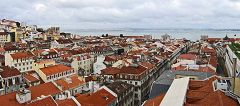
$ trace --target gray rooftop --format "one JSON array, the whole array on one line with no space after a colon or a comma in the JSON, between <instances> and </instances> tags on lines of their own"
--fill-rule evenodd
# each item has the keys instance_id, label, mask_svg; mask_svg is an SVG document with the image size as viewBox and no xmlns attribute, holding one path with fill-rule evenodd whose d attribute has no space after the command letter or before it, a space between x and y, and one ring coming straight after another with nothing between
<instances>
[{"instance_id":1,"label":"gray rooftop","mask_svg":"<svg viewBox=\"0 0 240 106\"><path fill-rule=\"evenodd\" d=\"M167 70L163 72L153 84L150 92L149 98L152 98L161 94L166 93L168 89L172 83L176 75L193 76L197 76L198 78L198 80L203 80L207 78L212 76L213 74L205 72L191 71L177 71Z\"/></svg>"}]
</instances>

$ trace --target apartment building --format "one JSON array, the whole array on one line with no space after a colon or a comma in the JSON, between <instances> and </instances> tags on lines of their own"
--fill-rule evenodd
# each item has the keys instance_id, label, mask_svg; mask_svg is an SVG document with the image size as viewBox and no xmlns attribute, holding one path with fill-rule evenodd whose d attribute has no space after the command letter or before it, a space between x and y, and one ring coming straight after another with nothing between
<instances>
[{"instance_id":1,"label":"apartment building","mask_svg":"<svg viewBox=\"0 0 240 106\"><path fill-rule=\"evenodd\" d=\"M74 69L70 67L60 64L56 65L48 66L47 67L41 68L38 70L36 70L36 71L41 78L44 82L48 82L56 80L70 76L76 74L76 70L75 72Z\"/></svg>"},{"instance_id":2,"label":"apartment building","mask_svg":"<svg viewBox=\"0 0 240 106\"><path fill-rule=\"evenodd\" d=\"M11 42L11 38L10 34L9 34L6 32L0 32L0 42L2 43L7 42Z\"/></svg>"},{"instance_id":3,"label":"apartment building","mask_svg":"<svg viewBox=\"0 0 240 106\"><path fill-rule=\"evenodd\" d=\"M2 95L16 91L20 89L23 84L22 80L22 76L18 69L12 67L4 66L0 68L0 95Z\"/></svg>"},{"instance_id":4,"label":"apartment building","mask_svg":"<svg viewBox=\"0 0 240 106\"><path fill-rule=\"evenodd\" d=\"M134 105L138 106L146 99L148 94L150 90L151 82L150 82L151 80L149 76L147 75L153 70L148 68L141 65L134 64L130 66L125 67L127 66L122 67L120 72L118 73L116 77L117 81L122 81L127 83L130 84L134 85Z\"/></svg>"},{"instance_id":5,"label":"apartment building","mask_svg":"<svg viewBox=\"0 0 240 106\"><path fill-rule=\"evenodd\" d=\"M9 54L10 53L5 54L5 65L8 66L17 68L20 72L25 72L33 70L34 59L34 55L32 53L28 52L15 52L17 53L13 53Z\"/></svg>"},{"instance_id":6,"label":"apartment building","mask_svg":"<svg viewBox=\"0 0 240 106\"><path fill-rule=\"evenodd\" d=\"M134 86L131 84L126 83L126 82L125 82L118 81L114 82L106 86L108 88L113 92L117 94L117 102L116 106L133 106L134 104Z\"/></svg>"}]
</instances>

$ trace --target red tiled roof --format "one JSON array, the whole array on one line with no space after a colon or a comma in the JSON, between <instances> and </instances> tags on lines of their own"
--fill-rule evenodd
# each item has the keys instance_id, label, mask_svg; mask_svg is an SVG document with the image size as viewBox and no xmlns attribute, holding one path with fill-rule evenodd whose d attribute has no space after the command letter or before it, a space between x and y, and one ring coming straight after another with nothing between
<instances>
[{"instance_id":1,"label":"red tiled roof","mask_svg":"<svg viewBox=\"0 0 240 106\"><path fill-rule=\"evenodd\" d=\"M49 82L50 83L41 84L37 86L35 86L28 88L31 92L31 100L34 100L38 98L36 97L41 97L41 95L47 96L49 95L53 95L59 93L60 91L53 83ZM0 100L1 106L22 106L26 104L20 104L16 99L16 92L12 92L14 93L5 94L7 95L2 95L0 96ZM51 103L53 103L51 99L52 98L44 98L46 99L42 99L45 101L41 101L31 104L28 105L37 106L53 106L51 105L55 106ZM48 103L50 105L47 105ZM40 105L35 105L38 104ZM45 103L46 105L44 105Z\"/></svg>"},{"instance_id":2,"label":"red tiled roof","mask_svg":"<svg viewBox=\"0 0 240 106\"><path fill-rule=\"evenodd\" d=\"M121 70L120 73L127 74L140 74L147 70L148 69L140 65L136 67L132 66L125 67L127 66L125 66L120 69Z\"/></svg>"},{"instance_id":3,"label":"red tiled roof","mask_svg":"<svg viewBox=\"0 0 240 106\"><path fill-rule=\"evenodd\" d=\"M182 70L180 71L185 70L187 69L187 66L184 66L180 65L178 66L173 68L173 70Z\"/></svg>"},{"instance_id":4,"label":"red tiled roof","mask_svg":"<svg viewBox=\"0 0 240 106\"><path fill-rule=\"evenodd\" d=\"M214 76L211 77L202 81L190 80L189 85L189 89L192 90L209 91L213 91L213 89L212 82L217 79L220 79L218 77Z\"/></svg>"},{"instance_id":5,"label":"red tiled roof","mask_svg":"<svg viewBox=\"0 0 240 106\"><path fill-rule=\"evenodd\" d=\"M35 55L41 54L41 53L45 51L46 50L34 50L32 53Z\"/></svg>"},{"instance_id":6,"label":"red tiled roof","mask_svg":"<svg viewBox=\"0 0 240 106\"><path fill-rule=\"evenodd\" d=\"M29 52L16 52L18 53L10 54L13 59L17 59L26 58L30 58L35 56L31 53Z\"/></svg>"},{"instance_id":7,"label":"red tiled roof","mask_svg":"<svg viewBox=\"0 0 240 106\"><path fill-rule=\"evenodd\" d=\"M56 83L57 84L61 86L62 88L62 90L67 90L75 88L79 86L80 86L85 83L84 81L79 79L77 75L72 75L74 76L70 76L68 80L71 82L68 82L66 78L60 79L55 81Z\"/></svg>"},{"instance_id":8,"label":"red tiled roof","mask_svg":"<svg viewBox=\"0 0 240 106\"><path fill-rule=\"evenodd\" d=\"M71 70L73 70L73 68L60 64L58 65L56 65L43 68L40 68L41 71L47 76L59 73Z\"/></svg>"},{"instance_id":9,"label":"red tiled roof","mask_svg":"<svg viewBox=\"0 0 240 106\"><path fill-rule=\"evenodd\" d=\"M77 97L76 98L82 106L106 106L111 104L109 103L112 103L115 99L116 101L116 97L114 96L110 93L104 89L101 89L96 92L92 94L81 95Z\"/></svg>"},{"instance_id":10,"label":"red tiled roof","mask_svg":"<svg viewBox=\"0 0 240 106\"><path fill-rule=\"evenodd\" d=\"M108 75L114 75L119 73L120 71L120 69L115 67L108 67L106 68L102 70L101 69L101 74Z\"/></svg>"},{"instance_id":11,"label":"red tiled roof","mask_svg":"<svg viewBox=\"0 0 240 106\"><path fill-rule=\"evenodd\" d=\"M204 97L198 100L194 101L191 102L186 104L186 106L198 105L205 106L237 106L239 105L238 102L237 102L231 98L227 96L221 91L218 90L218 91L211 92L207 94L203 95L200 96L204 96Z\"/></svg>"},{"instance_id":12,"label":"red tiled roof","mask_svg":"<svg viewBox=\"0 0 240 106\"><path fill-rule=\"evenodd\" d=\"M16 99L16 92L12 92L14 93L10 93L5 95L1 95L0 98L0 102L2 106L21 106L21 104L19 104L19 103Z\"/></svg>"},{"instance_id":13,"label":"red tiled roof","mask_svg":"<svg viewBox=\"0 0 240 106\"><path fill-rule=\"evenodd\" d=\"M59 106L77 106L77 104L72 100L74 99L66 99L64 100L58 100L56 101L58 105Z\"/></svg>"},{"instance_id":14,"label":"red tiled roof","mask_svg":"<svg viewBox=\"0 0 240 106\"><path fill-rule=\"evenodd\" d=\"M21 75L20 71L19 70L15 68L11 68L7 66L2 67L3 70L1 71L0 72L1 77L4 78L16 76Z\"/></svg>"},{"instance_id":15,"label":"red tiled roof","mask_svg":"<svg viewBox=\"0 0 240 106\"><path fill-rule=\"evenodd\" d=\"M220 79L216 76L213 76L209 78L204 80L190 80L189 83L189 88L186 95L186 103L183 105L188 106L237 106L239 105L237 101L237 100L234 99L224 94L225 93L219 90L215 91L214 90L213 85L213 81L217 80L215 79ZM151 102L147 104L150 104L145 106L153 106L153 103L153 102L148 101ZM161 104L157 102L161 101L161 97L160 100L155 102L154 103L158 103L157 105Z\"/></svg>"},{"instance_id":16,"label":"red tiled roof","mask_svg":"<svg viewBox=\"0 0 240 106\"><path fill-rule=\"evenodd\" d=\"M59 93L60 91L52 82L48 82L48 83L41 84L36 86L31 86L33 87L28 88L31 92L31 98L33 99L37 99L37 97L40 97L42 95L46 96L50 95L54 95Z\"/></svg>"},{"instance_id":17,"label":"red tiled roof","mask_svg":"<svg viewBox=\"0 0 240 106\"><path fill-rule=\"evenodd\" d=\"M26 105L27 106L58 106L54 99L50 96L47 97L43 99L41 99Z\"/></svg>"},{"instance_id":18,"label":"red tiled roof","mask_svg":"<svg viewBox=\"0 0 240 106\"><path fill-rule=\"evenodd\" d=\"M155 67L155 65L148 62L143 62L139 63L140 65L148 69L151 69Z\"/></svg>"},{"instance_id":19,"label":"red tiled roof","mask_svg":"<svg viewBox=\"0 0 240 106\"><path fill-rule=\"evenodd\" d=\"M39 79L30 74L27 74L23 76L25 80L27 80L29 82L34 82L41 81Z\"/></svg>"},{"instance_id":20,"label":"red tiled roof","mask_svg":"<svg viewBox=\"0 0 240 106\"><path fill-rule=\"evenodd\" d=\"M207 41L212 42L219 41L223 38L207 38Z\"/></svg>"},{"instance_id":21,"label":"red tiled roof","mask_svg":"<svg viewBox=\"0 0 240 106\"><path fill-rule=\"evenodd\" d=\"M117 59L113 58L110 56L105 56L104 62L105 61L109 62L112 61L117 61Z\"/></svg>"},{"instance_id":22,"label":"red tiled roof","mask_svg":"<svg viewBox=\"0 0 240 106\"><path fill-rule=\"evenodd\" d=\"M181 54L179 57L179 59L193 60L195 60L196 59L196 55L192 54Z\"/></svg>"},{"instance_id":23,"label":"red tiled roof","mask_svg":"<svg viewBox=\"0 0 240 106\"><path fill-rule=\"evenodd\" d=\"M165 95L166 94L162 94L146 101L144 105L145 106L160 106L160 104L163 99Z\"/></svg>"},{"instance_id":24,"label":"red tiled roof","mask_svg":"<svg viewBox=\"0 0 240 106\"><path fill-rule=\"evenodd\" d=\"M216 71L211 68L207 66L208 67L198 67L200 68L196 71L205 72L207 72L212 74L215 75L216 75Z\"/></svg>"},{"instance_id":25,"label":"red tiled roof","mask_svg":"<svg viewBox=\"0 0 240 106\"><path fill-rule=\"evenodd\" d=\"M204 47L201 51L205 53L215 53L215 49L206 47Z\"/></svg>"}]
</instances>

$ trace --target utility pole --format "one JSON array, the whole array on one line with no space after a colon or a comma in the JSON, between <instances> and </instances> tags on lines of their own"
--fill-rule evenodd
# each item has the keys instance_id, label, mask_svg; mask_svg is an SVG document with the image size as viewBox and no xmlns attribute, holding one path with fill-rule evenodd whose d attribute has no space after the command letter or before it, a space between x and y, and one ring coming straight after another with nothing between
<instances>
[{"instance_id":1,"label":"utility pole","mask_svg":"<svg viewBox=\"0 0 240 106\"><path fill-rule=\"evenodd\" d=\"M233 59L233 77L232 75L233 79L233 88L232 89L234 90L232 90L234 94L235 88L235 83L236 73L237 59L235 56Z\"/></svg>"}]
</instances>

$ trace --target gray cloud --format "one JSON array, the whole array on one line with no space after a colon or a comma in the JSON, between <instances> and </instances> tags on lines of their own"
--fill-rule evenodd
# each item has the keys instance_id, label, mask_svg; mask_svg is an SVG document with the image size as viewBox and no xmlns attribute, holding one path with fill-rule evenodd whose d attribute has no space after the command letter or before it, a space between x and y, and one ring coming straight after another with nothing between
<instances>
[{"instance_id":1,"label":"gray cloud","mask_svg":"<svg viewBox=\"0 0 240 106\"><path fill-rule=\"evenodd\" d=\"M29 24L36 24L44 27L47 26L59 26L65 29L83 29L94 28L98 29L105 28L239 28L240 20L239 22L240 14L240 0L195 0L100 0L102 1L96 0L5 0L1 1L0 8L0 18L4 18L13 19L19 21L23 21Z\"/></svg>"}]
</instances>

